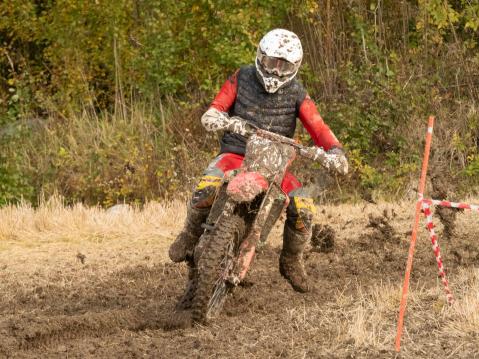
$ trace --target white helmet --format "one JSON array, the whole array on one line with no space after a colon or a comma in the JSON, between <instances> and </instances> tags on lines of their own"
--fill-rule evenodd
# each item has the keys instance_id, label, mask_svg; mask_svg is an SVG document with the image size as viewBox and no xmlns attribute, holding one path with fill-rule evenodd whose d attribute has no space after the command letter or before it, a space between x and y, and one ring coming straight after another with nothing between
<instances>
[{"instance_id":1,"label":"white helmet","mask_svg":"<svg viewBox=\"0 0 479 359\"><path fill-rule=\"evenodd\" d=\"M256 61L256 68L258 76L267 92L274 93L280 88L292 80L297 73L302 61L303 52L300 40L297 35L290 31L283 29L274 29L266 34L261 40L258 47Z\"/></svg>"}]
</instances>

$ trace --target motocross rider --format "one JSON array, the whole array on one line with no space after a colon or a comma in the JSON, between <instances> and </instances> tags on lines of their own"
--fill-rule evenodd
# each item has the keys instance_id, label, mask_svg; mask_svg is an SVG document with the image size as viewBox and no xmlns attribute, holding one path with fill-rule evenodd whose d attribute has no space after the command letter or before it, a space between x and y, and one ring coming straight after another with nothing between
<instances>
[{"instance_id":1,"label":"motocross rider","mask_svg":"<svg viewBox=\"0 0 479 359\"><path fill-rule=\"evenodd\" d=\"M295 33L283 29L274 29L266 34L259 43L255 64L242 67L238 70L225 82L209 108L202 116L201 121L207 131L226 130L220 142L220 154L209 164L195 190L189 205L183 230L170 246L169 255L173 262L180 262L192 257L194 249L203 231L201 224L205 222L225 172L240 167L245 153L246 138L241 135L228 131L224 119L233 119L235 115L260 128L292 138L295 132L296 119L299 118L317 146L337 156L341 165L340 172L347 173L347 161L340 143L320 115L314 103L296 77L303 57L303 52L300 40ZM280 272L290 283L296 291L306 292L310 289L303 263L303 251L312 234L312 222L315 209L312 198L308 197L298 180L289 171L283 180L282 189L290 198L283 236L283 245L279 263ZM239 120L237 126L243 125Z\"/></svg>"}]
</instances>

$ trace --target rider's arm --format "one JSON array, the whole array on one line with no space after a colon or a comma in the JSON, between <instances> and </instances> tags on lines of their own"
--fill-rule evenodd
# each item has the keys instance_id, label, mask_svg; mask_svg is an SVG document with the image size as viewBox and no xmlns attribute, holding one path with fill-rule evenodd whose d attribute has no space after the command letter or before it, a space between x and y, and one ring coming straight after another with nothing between
<instances>
[{"instance_id":1,"label":"rider's arm","mask_svg":"<svg viewBox=\"0 0 479 359\"><path fill-rule=\"evenodd\" d=\"M239 69L233 75L228 78L221 88L219 92L211 104L210 108L214 108L222 112L228 112L231 107L234 103L236 99L238 82L237 81L237 76Z\"/></svg>"},{"instance_id":2,"label":"rider's arm","mask_svg":"<svg viewBox=\"0 0 479 359\"><path fill-rule=\"evenodd\" d=\"M235 102L237 93L237 76L238 70L233 75L229 77L223 85L211 104L209 109L202 115L201 122L207 131L215 131L224 129L224 125L227 118L227 113Z\"/></svg>"},{"instance_id":3,"label":"rider's arm","mask_svg":"<svg viewBox=\"0 0 479 359\"><path fill-rule=\"evenodd\" d=\"M327 151L334 147L338 147L341 148L342 146L329 127L323 120L316 107L312 99L307 95L299 107L299 117L303 125L311 136L316 146L323 147Z\"/></svg>"}]
</instances>

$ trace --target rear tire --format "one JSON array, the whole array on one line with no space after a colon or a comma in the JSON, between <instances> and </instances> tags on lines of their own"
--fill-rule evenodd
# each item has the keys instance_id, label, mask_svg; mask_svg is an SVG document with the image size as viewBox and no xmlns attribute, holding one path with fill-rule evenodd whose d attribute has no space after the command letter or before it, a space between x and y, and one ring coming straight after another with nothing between
<instances>
[{"instance_id":1,"label":"rear tire","mask_svg":"<svg viewBox=\"0 0 479 359\"><path fill-rule=\"evenodd\" d=\"M240 241L242 240L245 232L245 220L236 214L231 216L222 218L210 233L205 233L202 239L205 244L198 262L198 272L196 294L193 300L192 307L192 319L198 323L205 324L212 319L219 315L232 285L224 280L228 273L233 269L237 259Z\"/></svg>"}]
</instances>

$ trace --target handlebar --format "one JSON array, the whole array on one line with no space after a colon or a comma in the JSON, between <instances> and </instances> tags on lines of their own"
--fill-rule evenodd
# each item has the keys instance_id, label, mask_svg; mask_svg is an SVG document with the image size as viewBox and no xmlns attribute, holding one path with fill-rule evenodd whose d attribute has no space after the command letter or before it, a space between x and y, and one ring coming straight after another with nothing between
<instances>
[{"instance_id":1,"label":"handlebar","mask_svg":"<svg viewBox=\"0 0 479 359\"><path fill-rule=\"evenodd\" d=\"M328 170L334 170L343 174L347 174L347 161L344 156L339 156L336 154L327 153L322 147L309 147L301 145L294 140L276 133L261 129L239 117L232 117L228 120L232 121L228 129L232 132L234 132L244 136L249 137L253 134L273 141L289 145L295 148L297 153L302 156L319 163Z\"/></svg>"},{"instance_id":2,"label":"handlebar","mask_svg":"<svg viewBox=\"0 0 479 359\"><path fill-rule=\"evenodd\" d=\"M265 130L261 129L256 129L255 134L261 137L269 139L278 142L290 145L295 148L298 154L314 161L324 162L328 155L322 147L310 147L304 146L298 143L294 140L290 138Z\"/></svg>"}]
</instances>

